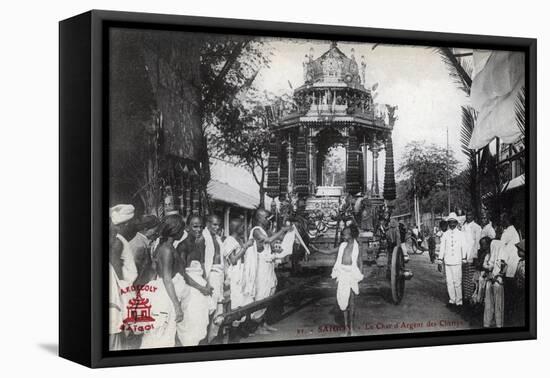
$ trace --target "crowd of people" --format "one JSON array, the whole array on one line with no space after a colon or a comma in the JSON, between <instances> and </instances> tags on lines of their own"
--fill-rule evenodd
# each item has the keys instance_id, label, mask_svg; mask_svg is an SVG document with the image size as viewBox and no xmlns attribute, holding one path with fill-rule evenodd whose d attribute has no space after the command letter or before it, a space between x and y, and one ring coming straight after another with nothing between
<instances>
[{"instance_id":1,"label":"crowd of people","mask_svg":"<svg viewBox=\"0 0 550 378\"><path fill-rule=\"evenodd\" d=\"M224 304L229 304L231 310L274 295L277 285L275 267L288 252L289 244L284 237L292 227L286 224L277 232L270 232L271 214L266 210L260 209L255 212L253 228L247 232L242 218L230 219L228 232L222 232L222 222L219 216L212 214L205 219L197 215L190 215L186 221L179 213L167 214L161 219L151 215L136 217L133 205L118 205L110 208L109 277L109 338L110 350L119 350L201 345L219 341L219 323L216 317L224 312ZM232 332L242 337L252 333L267 334L277 330L265 322L266 308L261 308L232 323ZM282 243L275 245L274 241L282 239Z\"/></svg>"},{"instance_id":2,"label":"crowd of people","mask_svg":"<svg viewBox=\"0 0 550 378\"><path fill-rule=\"evenodd\" d=\"M447 305L455 311L468 315L482 313L483 327L498 327L518 325L518 322L523 320L525 293L525 241L520 239L520 235L505 212L501 215L496 228L486 214L481 217L481 225L477 224L471 211L467 211L462 225L455 213L450 213L446 219L441 221L435 237L439 240L439 252L437 256L440 270L444 271L449 299ZM468 306L468 313L463 309Z\"/></svg>"},{"instance_id":3,"label":"crowd of people","mask_svg":"<svg viewBox=\"0 0 550 378\"><path fill-rule=\"evenodd\" d=\"M279 231L272 230L270 212L261 208L255 212L252 229L246 230L242 218L231 219L224 233L220 217L213 213L204 219L196 214L185 219L177 213L167 214L161 219L152 215L136 216L133 205L118 205L110 208L109 263L109 350L137 349L199 345L220 342L219 315L274 295L277 287L276 265L292 252L294 242L300 237L290 223L283 224ZM521 317L525 296L525 243L505 212L501 216L496 228L486 215L481 218L481 225L476 223L472 212L467 212L462 225L455 213L450 213L433 232L426 235L414 227L409 230L391 219L385 232L388 248L407 243L429 251L431 263L438 262L438 268L444 272L449 300L447 305L455 311L464 313L463 307L481 310L484 327L501 327L511 325ZM358 242L358 228L352 224L343 228L341 244L330 250L323 250L310 246L313 251L338 255L331 275L337 282L336 301L343 314L347 335L353 330L355 296L359 294L358 284L364 277ZM268 334L277 330L266 323L266 307L248 311L241 319L231 321L230 337L245 337L253 333ZM407 252L410 246L406 245L402 249Z\"/></svg>"}]
</instances>

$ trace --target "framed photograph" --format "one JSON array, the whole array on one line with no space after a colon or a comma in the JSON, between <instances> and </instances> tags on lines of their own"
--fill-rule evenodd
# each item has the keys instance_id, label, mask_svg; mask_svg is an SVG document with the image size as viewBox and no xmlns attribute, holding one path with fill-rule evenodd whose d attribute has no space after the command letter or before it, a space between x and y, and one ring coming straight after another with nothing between
<instances>
[{"instance_id":1,"label":"framed photograph","mask_svg":"<svg viewBox=\"0 0 550 378\"><path fill-rule=\"evenodd\" d=\"M60 356L91 367L99 367L530 339L536 338L536 39L115 12L95 10L60 22Z\"/></svg>"}]
</instances>

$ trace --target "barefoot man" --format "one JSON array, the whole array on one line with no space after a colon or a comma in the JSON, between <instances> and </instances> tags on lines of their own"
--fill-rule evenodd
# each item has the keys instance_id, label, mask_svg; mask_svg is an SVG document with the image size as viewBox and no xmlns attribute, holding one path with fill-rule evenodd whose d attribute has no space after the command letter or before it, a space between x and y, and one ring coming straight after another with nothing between
<instances>
[{"instance_id":1,"label":"barefoot man","mask_svg":"<svg viewBox=\"0 0 550 378\"><path fill-rule=\"evenodd\" d=\"M178 245L177 250L182 262L182 274L188 286L188 289L182 301L182 308L184 316L184 321L178 325L177 335L182 346L189 346L198 345L201 340L205 338L209 321L209 311L210 297L212 293L212 289L207 283L204 263L205 261L205 241L202 235L203 229L203 223L201 217L197 215L193 215L189 218L188 225L189 229L187 238Z\"/></svg>"},{"instance_id":2,"label":"barefoot man","mask_svg":"<svg viewBox=\"0 0 550 378\"><path fill-rule=\"evenodd\" d=\"M216 337L219 330L219 326L215 325L213 321L217 315L223 313L223 304L222 304L224 293L224 261L221 250L222 246L222 240L218 234L221 228L221 218L214 214L207 217L207 226L202 233L205 245L205 260L204 264L205 272L208 284L212 289L209 311L210 317L210 323L208 331L208 342L210 343Z\"/></svg>"},{"instance_id":3,"label":"barefoot man","mask_svg":"<svg viewBox=\"0 0 550 378\"><path fill-rule=\"evenodd\" d=\"M151 268L148 273L150 279L147 285L152 290L146 291L141 295L150 301L151 309L155 322L154 329L144 334L141 343L141 349L151 348L174 347L177 327L182 324L184 317L180 302L184 296L187 288L183 277L180 273L182 262L173 245L174 241L179 239L184 232L185 222L180 215L174 214L166 217L160 226L159 233L160 242L157 249L153 253L151 259Z\"/></svg>"},{"instance_id":4,"label":"barefoot man","mask_svg":"<svg viewBox=\"0 0 550 378\"><path fill-rule=\"evenodd\" d=\"M345 329L346 329L345 335L350 337L354 328L355 308L355 296L359 294L359 283L364 277L362 273L363 264L360 255L358 240L359 232L355 225L349 225L344 228L342 232L342 237L343 241L338 248L327 250L320 250L316 248L311 248L322 253L329 254L338 253L336 261L332 271L331 277L337 281L337 302L340 309L343 313Z\"/></svg>"},{"instance_id":5,"label":"barefoot man","mask_svg":"<svg viewBox=\"0 0 550 378\"><path fill-rule=\"evenodd\" d=\"M245 231L243 221L239 218L235 218L230 221L229 226L230 235L225 240L222 247L223 253L227 263L227 272L230 289L231 309L233 310L246 304L244 296L244 255L248 248L252 246L254 242L251 238L245 243L243 239ZM245 319L244 318L233 322L233 326L236 327Z\"/></svg>"},{"instance_id":6,"label":"barefoot man","mask_svg":"<svg viewBox=\"0 0 550 378\"><path fill-rule=\"evenodd\" d=\"M255 284L255 301L261 300L274 294L277 286L277 278L275 272L275 261L278 255L272 254L270 245L273 241L281 238L292 227L286 225L279 231L270 236L268 234L271 215L269 211L262 209L258 209L255 214L254 220L255 224L251 231L251 238L255 241L253 246L258 256L258 263ZM265 308L251 314L251 319L259 324L257 331L258 334L267 334L278 330L266 324L265 319Z\"/></svg>"}]
</instances>

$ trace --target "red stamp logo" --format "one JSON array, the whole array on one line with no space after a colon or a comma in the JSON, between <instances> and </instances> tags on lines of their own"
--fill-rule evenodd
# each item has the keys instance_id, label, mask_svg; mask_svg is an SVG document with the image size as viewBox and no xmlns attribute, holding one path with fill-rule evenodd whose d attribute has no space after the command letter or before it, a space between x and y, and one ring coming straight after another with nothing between
<instances>
[{"instance_id":1,"label":"red stamp logo","mask_svg":"<svg viewBox=\"0 0 550 378\"><path fill-rule=\"evenodd\" d=\"M126 317L119 328L124 331L131 331L138 333L154 329L155 318L151 315L152 306L149 299L141 297L141 290L143 290L145 285L140 285L136 286L130 286L120 291L126 294L132 291L136 291L136 295L128 300L126 308L127 312ZM144 291L155 292L157 288L147 287L148 288Z\"/></svg>"},{"instance_id":2,"label":"red stamp logo","mask_svg":"<svg viewBox=\"0 0 550 378\"><path fill-rule=\"evenodd\" d=\"M155 318L151 317L151 307L152 307L149 303L149 299L142 298L138 290L136 297L131 299L128 303L127 308L127 317L123 321L124 324L154 322Z\"/></svg>"}]
</instances>

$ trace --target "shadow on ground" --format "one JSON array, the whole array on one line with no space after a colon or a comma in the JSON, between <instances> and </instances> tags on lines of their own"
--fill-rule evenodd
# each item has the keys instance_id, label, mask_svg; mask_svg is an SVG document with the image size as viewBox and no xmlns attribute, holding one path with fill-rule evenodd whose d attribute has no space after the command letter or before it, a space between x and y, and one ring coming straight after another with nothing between
<instances>
[{"instance_id":1,"label":"shadow on ground","mask_svg":"<svg viewBox=\"0 0 550 378\"><path fill-rule=\"evenodd\" d=\"M39 346L38 347L51 354L53 354L57 356L59 351L58 344L56 343L41 343L37 345Z\"/></svg>"}]
</instances>

